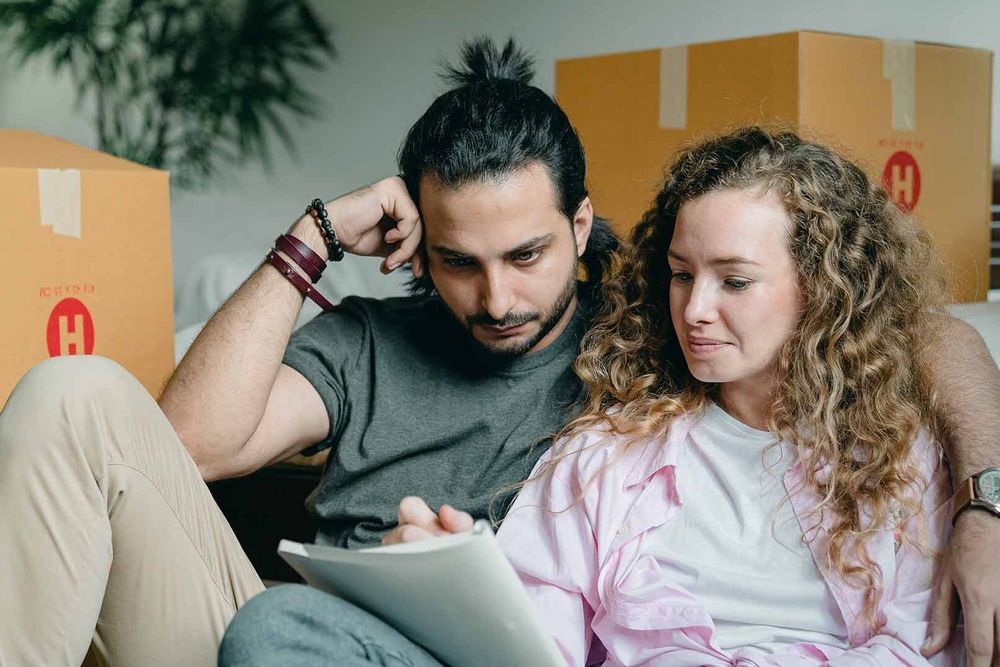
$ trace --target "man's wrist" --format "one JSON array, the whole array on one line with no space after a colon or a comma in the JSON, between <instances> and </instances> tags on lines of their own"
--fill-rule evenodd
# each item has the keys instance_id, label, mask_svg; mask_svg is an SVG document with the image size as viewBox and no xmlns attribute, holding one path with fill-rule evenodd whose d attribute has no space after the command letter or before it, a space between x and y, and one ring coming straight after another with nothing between
<instances>
[{"instance_id":1,"label":"man's wrist","mask_svg":"<svg viewBox=\"0 0 1000 667\"><path fill-rule=\"evenodd\" d=\"M294 236L307 245L325 262L329 261L329 252L323 238L312 217L308 214L304 214L292 227L289 233Z\"/></svg>"},{"instance_id":2,"label":"man's wrist","mask_svg":"<svg viewBox=\"0 0 1000 667\"><path fill-rule=\"evenodd\" d=\"M970 530L977 534L984 533L994 530L1000 529L1000 521L998 521L996 515L979 509L969 508L954 516L953 520L953 524L956 528L962 526L966 531Z\"/></svg>"},{"instance_id":3,"label":"man's wrist","mask_svg":"<svg viewBox=\"0 0 1000 667\"><path fill-rule=\"evenodd\" d=\"M312 217L328 249L329 261L338 262L342 260L345 253L340 238L334 228L324 202L320 198L315 198L306 209L308 214Z\"/></svg>"},{"instance_id":4,"label":"man's wrist","mask_svg":"<svg viewBox=\"0 0 1000 667\"><path fill-rule=\"evenodd\" d=\"M955 485L955 489L952 499L952 517L953 523L958 521L961 515L974 511L978 514L985 514L995 519L1000 518L1000 467L987 467L967 477Z\"/></svg>"}]
</instances>

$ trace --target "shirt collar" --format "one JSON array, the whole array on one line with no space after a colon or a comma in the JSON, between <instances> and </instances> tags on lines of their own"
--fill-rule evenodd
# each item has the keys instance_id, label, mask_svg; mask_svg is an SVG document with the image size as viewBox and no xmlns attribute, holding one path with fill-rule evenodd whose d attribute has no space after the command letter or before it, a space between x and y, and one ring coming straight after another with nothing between
<instances>
[{"instance_id":1,"label":"shirt collar","mask_svg":"<svg viewBox=\"0 0 1000 667\"><path fill-rule=\"evenodd\" d=\"M645 439L644 443L635 455L634 461L624 483L625 489L641 484L645 484L650 478L665 467L677 465L682 448L683 441L696 420L694 416L686 414L671 422L665 443L662 438L654 437Z\"/></svg>"}]
</instances>

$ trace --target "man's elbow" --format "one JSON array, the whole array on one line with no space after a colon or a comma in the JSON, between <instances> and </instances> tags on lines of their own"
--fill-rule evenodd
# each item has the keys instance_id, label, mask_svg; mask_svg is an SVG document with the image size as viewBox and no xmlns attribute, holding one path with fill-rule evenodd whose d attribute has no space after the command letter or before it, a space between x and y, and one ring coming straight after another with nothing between
<instances>
[{"instance_id":1,"label":"man's elbow","mask_svg":"<svg viewBox=\"0 0 1000 667\"><path fill-rule=\"evenodd\" d=\"M959 318L945 314L934 314L928 320L927 337L922 348L924 360L932 370L943 365L942 371L951 367L949 360L957 360L963 370L970 365L979 366L983 360L993 361L983 337L975 326Z\"/></svg>"},{"instance_id":2,"label":"man's elbow","mask_svg":"<svg viewBox=\"0 0 1000 667\"><path fill-rule=\"evenodd\" d=\"M160 407L176 433L180 442L188 453L197 468L202 479L206 482L224 478L226 474L220 460L220 448L219 443L211 441L211 434L201 425L194 423L192 419L176 406L168 402L161 401Z\"/></svg>"},{"instance_id":3,"label":"man's elbow","mask_svg":"<svg viewBox=\"0 0 1000 667\"><path fill-rule=\"evenodd\" d=\"M168 419L171 423L180 441L197 467L203 480L211 481L215 465L210 454L212 449L198 436L199 429L187 428L183 420L173 418L167 413Z\"/></svg>"},{"instance_id":4,"label":"man's elbow","mask_svg":"<svg viewBox=\"0 0 1000 667\"><path fill-rule=\"evenodd\" d=\"M931 322L936 331L937 335L946 340L966 342L974 342L984 346L982 337L976 328L971 324L957 317L947 314L936 314L931 317Z\"/></svg>"}]
</instances>

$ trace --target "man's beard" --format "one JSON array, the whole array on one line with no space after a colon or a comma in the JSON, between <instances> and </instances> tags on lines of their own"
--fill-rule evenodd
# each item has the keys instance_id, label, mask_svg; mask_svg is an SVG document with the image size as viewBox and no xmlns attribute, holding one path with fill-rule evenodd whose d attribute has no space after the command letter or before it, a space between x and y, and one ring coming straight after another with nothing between
<instances>
[{"instance_id":1,"label":"man's beard","mask_svg":"<svg viewBox=\"0 0 1000 667\"><path fill-rule=\"evenodd\" d=\"M509 313L498 321L485 313L470 315L465 318L465 324L470 336L483 351L498 359L511 359L524 355L532 349L556 327L572 303L577 291L577 282L575 274L572 274L564 289L547 313ZM500 342L485 342L475 337L473 330L474 325L490 325L503 328L522 325L536 320L541 322L538 330L532 337L510 345L496 344Z\"/></svg>"}]
</instances>

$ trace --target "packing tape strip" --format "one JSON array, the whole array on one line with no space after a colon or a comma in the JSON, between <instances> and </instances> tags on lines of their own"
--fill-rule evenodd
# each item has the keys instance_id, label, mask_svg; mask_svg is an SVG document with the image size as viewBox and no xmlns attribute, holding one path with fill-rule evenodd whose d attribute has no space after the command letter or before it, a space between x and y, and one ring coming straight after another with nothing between
<instances>
[{"instance_id":1,"label":"packing tape strip","mask_svg":"<svg viewBox=\"0 0 1000 667\"><path fill-rule=\"evenodd\" d=\"M686 129L688 58L688 47L685 45L665 48L660 51L659 124L662 129Z\"/></svg>"},{"instance_id":2,"label":"packing tape strip","mask_svg":"<svg viewBox=\"0 0 1000 667\"><path fill-rule=\"evenodd\" d=\"M82 229L81 218L81 178L80 171L75 169L37 169L40 216L42 226L51 226L54 233L60 235L81 238Z\"/></svg>"},{"instance_id":3,"label":"packing tape strip","mask_svg":"<svg viewBox=\"0 0 1000 667\"><path fill-rule=\"evenodd\" d=\"M883 40L883 77L891 82L892 110L892 127L896 130L912 131L916 129L915 114L915 42L908 40Z\"/></svg>"}]
</instances>

